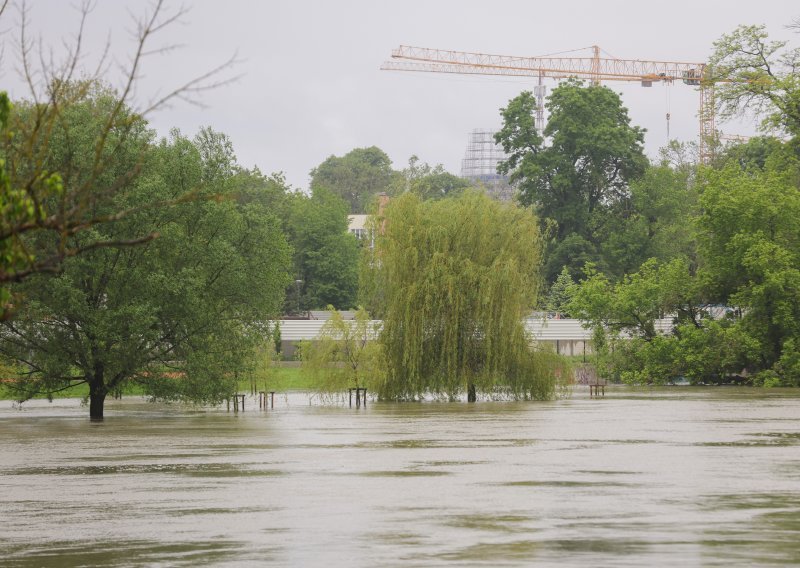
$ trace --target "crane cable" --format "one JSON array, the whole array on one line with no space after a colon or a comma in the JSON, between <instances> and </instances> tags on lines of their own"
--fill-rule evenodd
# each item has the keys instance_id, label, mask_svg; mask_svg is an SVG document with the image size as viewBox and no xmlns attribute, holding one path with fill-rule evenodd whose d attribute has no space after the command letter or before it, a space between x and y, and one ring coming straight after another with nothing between
<instances>
[{"instance_id":1,"label":"crane cable","mask_svg":"<svg viewBox=\"0 0 800 568\"><path fill-rule=\"evenodd\" d=\"M666 90L666 117L667 139L667 145L670 141L670 123L671 113L670 115L671 107L671 93L670 89L671 83L669 82L665 82Z\"/></svg>"}]
</instances>

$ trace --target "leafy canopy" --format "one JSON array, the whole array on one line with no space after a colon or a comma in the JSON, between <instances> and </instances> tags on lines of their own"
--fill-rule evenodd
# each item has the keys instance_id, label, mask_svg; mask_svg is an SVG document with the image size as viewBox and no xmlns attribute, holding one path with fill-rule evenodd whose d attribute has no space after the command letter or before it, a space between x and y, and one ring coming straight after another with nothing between
<instances>
[{"instance_id":1,"label":"leafy canopy","mask_svg":"<svg viewBox=\"0 0 800 568\"><path fill-rule=\"evenodd\" d=\"M348 207L343 200L324 188L316 187L311 196L298 192L287 195L288 205L284 221L285 232L293 249L295 282L286 290L286 311L297 313L313 309L324 309L330 305L338 309L350 309L355 305L358 281L358 265L359 251L357 238L348 231Z\"/></svg>"},{"instance_id":2,"label":"leafy canopy","mask_svg":"<svg viewBox=\"0 0 800 568\"><path fill-rule=\"evenodd\" d=\"M170 10L162 0L154 3L138 17L134 16L133 47L130 58L120 66L119 82L112 88L105 83L109 51L105 50L95 63L88 65L83 44L88 34L91 3L85 2L76 9L80 21L72 40L60 41L56 50L50 47L46 39L30 37L29 12L23 4L10 26L4 26L5 32L16 37L3 52L4 58L15 59L16 66L26 81L27 93L12 106L6 93L0 91L0 319L7 319L21 303L22 298L12 298L9 285L39 273L57 273L65 259L102 247L130 246L150 241L154 234L131 235L128 240L92 240L71 238L79 233L88 232L96 225L113 222L134 211L108 208L117 192L130 185L140 172L142 153L148 142L142 135L143 118L177 98L195 102L199 93L225 83L219 75L233 64L233 59L196 77L181 81L180 86L168 86L147 105L131 109L145 57L168 53L171 49L153 49L153 39L163 34L185 13L185 9ZM82 154L73 158L69 170L58 170L59 161L54 152L75 151L78 145ZM94 99L96 116L85 122L75 120L88 99ZM6 24L11 3L0 2L0 21ZM119 152L139 152L139 160L120 159ZM165 207L171 204L150 202L136 207ZM92 137L91 145L82 144L88 135ZM119 164L126 164L127 169L118 169Z\"/></svg>"},{"instance_id":3,"label":"leafy canopy","mask_svg":"<svg viewBox=\"0 0 800 568\"><path fill-rule=\"evenodd\" d=\"M372 321L367 311L360 307L355 313L353 320L345 320L340 312L331 309L329 318L325 323L315 341L304 343L301 347L301 355L303 366L311 375L319 392L325 395L330 395L344 391L349 388L376 388L384 371L381 345L377 340L380 330L380 322Z\"/></svg>"},{"instance_id":4,"label":"leafy canopy","mask_svg":"<svg viewBox=\"0 0 800 568\"><path fill-rule=\"evenodd\" d=\"M400 184L401 174L393 170L388 155L379 148L373 146L366 148L356 148L341 157L332 155L311 171L311 188L324 188L346 201L350 214L365 214L376 194L383 192L389 193L393 188Z\"/></svg>"},{"instance_id":5,"label":"leafy canopy","mask_svg":"<svg viewBox=\"0 0 800 568\"><path fill-rule=\"evenodd\" d=\"M429 395L455 398L474 389L488 396L510 396L518 398L549 398L554 392L553 366L542 362L532 350L522 320L536 302L540 282L541 238L536 217L527 209L494 201L479 193L468 192L458 197L434 201L423 201L414 193L407 193L393 201L387 208L372 260L366 267L373 272L384 303L384 324L381 336L387 367L385 379L378 389L380 397L395 399L417 399Z\"/></svg>"},{"instance_id":6,"label":"leafy canopy","mask_svg":"<svg viewBox=\"0 0 800 568\"><path fill-rule=\"evenodd\" d=\"M107 206L109 211L132 208L136 211L112 224L95 226L70 237L75 243L122 239L158 231L159 237L142 247L98 248L66 261L61 274L55 277L33 276L13 289L26 298L26 306L3 327L2 354L17 362L21 373L16 385L21 400L38 393L51 393L74 384L89 383L91 417L102 418L104 397L128 382L138 383L155 398L216 402L234 392L236 373L245 369L252 349L269 335L264 323L277 314L288 281L289 250L276 217L257 201L243 202L235 192L233 156L225 151L226 137L207 131L192 142L174 131L169 141L164 140L144 153L142 171L135 181L116 192ZM82 159L92 136L83 139L69 138L73 151L60 151L53 137L50 156L59 171L76 171L71 161ZM139 204L171 200L189 190L207 198L168 208L136 208ZM141 160L141 152L124 147L111 158L117 161L105 170L127 170L126 160ZM98 114L92 100L79 107L88 125ZM65 183L80 183L80 176L65 178Z\"/></svg>"},{"instance_id":7,"label":"leafy canopy","mask_svg":"<svg viewBox=\"0 0 800 568\"><path fill-rule=\"evenodd\" d=\"M796 137L800 135L800 77L797 72L800 67L800 48L788 48L787 41L770 41L765 25L742 25L729 34L725 34L713 44L714 50L709 60L709 74L712 79L717 78L726 80L715 84L716 103L719 115L723 119L747 114L762 117L764 130L776 130Z\"/></svg>"},{"instance_id":8,"label":"leafy canopy","mask_svg":"<svg viewBox=\"0 0 800 568\"><path fill-rule=\"evenodd\" d=\"M627 112L617 94L607 88L570 80L559 85L548 98L549 120L543 133L537 132L534 125L535 100L531 92L523 92L502 109L503 127L494 137L510 157L498 165L498 172L510 175L511 182L516 185L521 204L535 206L545 229L552 232L553 240L548 246L545 273L548 282L552 282L564 264L575 275L581 267L575 260L602 261L599 245L603 227L610 222L613 206L629 198L629 183L643 173L647 163L643 150L644 130L631 125Z\"/></svg>"},{"instance_id":9,"label":"leafy canopy","mask_svg":"<svg viewBox=\"0 0 800 568\"><path fill-rule=\"evenodd\" d=\"M592 323L598 333L598 351L613 376L634 382L659 383L683 376L698 384L747 380L755 384L800 385L797 347L800 343L800 229L800 195L797 188L797 167L786 169L782 158L780 168L744 169L734 162L719 170L703 169L699 175L701 214L694 219L698 258L695 266L679 258L665 264L652 260L615 285L602 274L593 273L572 290L571 313ZM657 317L670 316L676 325L673 332L661 332L654 326Z\"/></svg>"}]
</instances>

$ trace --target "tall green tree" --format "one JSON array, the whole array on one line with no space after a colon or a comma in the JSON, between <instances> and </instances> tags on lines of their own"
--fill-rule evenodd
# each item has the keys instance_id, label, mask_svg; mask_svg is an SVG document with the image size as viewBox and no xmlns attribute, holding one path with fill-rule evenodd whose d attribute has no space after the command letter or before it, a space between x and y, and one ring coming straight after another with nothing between
<instances>
[{"instance_id":1,"label":"tall green tree","mask_svg":"<svg viewBox=\"0 0 800 568\"><path fill-rule=\"evenodd\" d=\"M605 274L589 269L589 275L580 284L570 287L568 308L572 314L598 330L606 331L615 336L622 334L647 341L653 341L658 336L657 320L673 314L686 305L695 305L695 296L691 286L687 285L690 277L688 264L682 259L675 259L667 263L661 263L655 259L650 259L643 264L637 272L627 275L620 282L612 282Z\"/></svg>"},{"instance_id":2,"label":"tall green tree","mask_svg":"<svg viewBox=\"0 0 800 568\"><path fill-rule=\"evenodd\" d=\"M590 259L601 265L606 264L599 246L604 227L614 218L610 213L614 206L630 197L630 183L644 172L648 162L643 153L644 130L631 125L627 112L618 95L608 88L570 80L554 89L547 102L550 117L543 133L537 132L534 126L535 101L530 92L524 92L502 109L503 127L494 137L510 157L498 166L499 173L510 174L510 182L518 187L520 203L535 206L545 228L552 231L552 241L548 247L545 269L545 278L551 283L565 264L574 274L582 267L575 265L575 259Z\"/></svg>"},{"instance_id":3,"label":"tall green tree","mask_svg":"<svg viewBox=\"0 0 800 568\"><path fill-rule=\"evenodd\" d=\"M567 268L565 266L549 290L544 302L544 307L547 311L555 313L559 317L563 316L568 317L569 310L570 292L575 284Z\"/></svg>"},{"instance_id":4,"label":"tall green tree","mask_svg":"<svg viewBox=\"0 0 800 568\"><path fill-rule=\"evenodd\" d=\"M356 214L366 213L376 195L382 192L390 193L402 181L402 174L393 170L388 155L379 148L374 146L366 148L357 148L340 157L332 155L311 171L311 188L325 188L344 200L349 208L349 213Z\"/></svg>"},{"instance_id":5,"label":"tall green tree","mask_svg":"<svg viewBox=\"0 0 800 568\"><path fill-rule=\"evenodd\" d=\"M704 259L702 277L709 295L719 303L740 308L741 325L760 345L759 360L750 362L754 370L772 368L781 357L786 340L800 337L800 241L800 193L795 182L798 169L793 170L741 171L738 167L732 166L720 171L706 172L702 200L703 215L699 218L700 232L700 246Z\"/></svg>"},{"instance_id":6,"label":"tall green tree","mask_svg":"<svg viewBox=\"0 0 800 568\"><path fill-rule=\"evenodd\" d=\"M358 268L359 250L357 238L348 232L348 210L346 202L322 187L316 187L310 196L298 192L289 196L288 211L284 221L287 237L294 250L295 283L291 284L286 292L287 310L291 312L306 311L312 309L324 309L330 305L338 309L349 309L355 306L358 282Z\"/></svg>"},{"instance_id":7,"label":"tall green tree","mask_svg":"<svg viewBox=\"0 0 800 568\"><path fill-rule=\"evenodd\" d=\"M742 169L737 163L730 163L722 170L703 169L699 177L701 214L694 220L698 242L698 262L694 269L684 260L676 259L666 264L648 260L638 271L614 285L602 274L593 274L574 289L571 308L576 316L593 323L596 329L610 332L611 338L600 338L601 351L607 341L616 341L609 369L617 377L635 382L661 382L682 376L694 382L724 382L747 379L755 384L800 385L800 368L797 364L800 333L800 248L797 237L800 232L800 197L796 184L797 168ZM673 317L675 329L663 334L653 325L659 314Z\"/></svg>"},{"instance_id":8,"label":"tall green tree","mask_svg":"<svg viewBox=\"0 0 800 568\"><path fill-rule=\"evenodd\" d=\"M716 156L715 167L720 169L732 162L745 170L755 169L764 170L768 165L769 161L773 162L772 167L776 166L774 162L781 159L791 161L794 157L793 145L771 136L756 136L742 142L728 145Z\"/></svg>"},{"instance_id":9,"label":"tall green tree","mask_svg":"<svg viewBox=\"0 0 800 568\"><path fill-rule=\"evenodd\" d=\"M153 138L144 125L127 107L120 107L118 94L99 82L78 82L58 86L52 105L61 104L55 117L48 114L57 112L37 102L20 101L12 107L7 99L0 101L4 110L1 117L4 136L0 141L3 160L2 192L0 196L2 208L0 246L5 252L0 269L0 282L18 282L38 272L56 273L65 259L96 247L141 243L152 238L149 234L138 235L128 242L75 240L69 237L88 230L95 225L111 222L125 215L128 210L112 211L107 206L117 191L129 185L140 173L142 156ZM84 154L69 161L69 170L59 170L66 154L75 153L80 149ZM90 103L96 114L87 120L86 107ZM5 300L9 299L8 290L4 288Z\"/></svg>"},{"instance_id":10,"label":"tall green tree","mask_svg":"<svg viewBox=\"0 0 800 568\"><path fill-rule=\"evenodd\" d=\"M598 231L599 247L606 271L611 276L617 279L637 271L644 262L652 258L665 262L675 258L696 259L696 232L692 221L699 213L698 189L694 177L694 169L674 167L663 164L650 166L641 177L630 183L630 197L617 202L609 213L609 221Z\"/></svg>"},{"instance_id":11,"label":"tall green tree","mask_svg":"<svg viewBox=\"0 0 800 568\"><path fill-rule=\"evenodd\" d=\"M138 180L116 193L107 210L132 209L136 211L111 225L98 225L71 238L90 241L126 239L139 234L158 233L159 237L142 247L98 248L64 262L62 273L55 277L33 276L15 288L28 300L15 319L4 323L0 353L16 362L22 373L15 384L21 399L83 383L89 386L89 414L94 419L103 418L105 396L131 381L140 384L155 398L216 402L234 392L236 373L242 370L252 349L269 337L265 322L277 315L289 277L290 254L277 217L259 203L240 203L229 182L236 165L229 163L221 170L207 157L202 136L194 143L174 132L172 138L147 151ZM69 139L73 146L58 154L57 171L78 171L71 161L83 159L93 131L88 125L86 140ZM139 204L171 200L189 190L213 199L199 199L173 207L136 209ZM87 125L97 113L89 102L83 108ZM120 154L117 158L141 159L139 151ZM228 172L208 177L209 170Z\"/></svg>"},{"instance_id":12,"label":"tall green tree","mask_svg":"<svg viewBox=\"0 0 800 568\"><path fill-rule=\"evenodd\" d=\"M639 270L616 282L611 282L605 274L590 270L587 278L570 289L570 313L593 329L595 363L602 375L629 383L663 384L681 377L703 379L705 372L711 372L712 365L707 365L705 371L698 373L690 371L693 361L699 361L695 330L704 329L709 323L707 305L703 304L699 281L691 276L689 265L685 259L677 258L666 263L651 259L642 264ZM696 344L692 349L680 344L680 335L669 329L659 328L659 320L669 317L681 332L691 337L690 342ZM711 361L706 348L706 363ZM716 365L713 372L719 371Z\"/></svg>"},{"instance_id":13,"label":"tall green tree","mask_svg":"<svg viewBox=\"0 0 800 568\"><path fill-rule=\"evenodd\" d=\"M454 398L464 393L473 401L480 391L488 396L503 395L518 398L548 398L554 394L553 366L540 360L532 350L522 320L536 302L540 284L541 240L537 219L530 210L494 201L479 193L469 192L459 197L425 202L413 193L406 193L386 207L384 228L377 238L373 261L367 268L377 273L377 285L386 303L381 341L385 351L387 374L378 389L380 397L392 399L417 399L430 395Z\"/></svg>"}]
</instances>

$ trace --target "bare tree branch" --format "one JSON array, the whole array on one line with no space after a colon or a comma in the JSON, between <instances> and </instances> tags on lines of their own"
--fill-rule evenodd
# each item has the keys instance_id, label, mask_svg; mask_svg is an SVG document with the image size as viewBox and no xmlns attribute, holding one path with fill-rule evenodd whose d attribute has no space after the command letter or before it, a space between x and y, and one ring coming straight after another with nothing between
<instances>
[{"instance_id":1,"label":"bare tree branch","mask_svg":"<svg viewBox=\"0 0 800 568\"><path fill-rule=\"evenodd\" d=\"M140 18L131 15L135 45L129 63L121 68L122 79L116 90L112 105L107 109L88 165L69 160L58 178L49 170L50 146L55 136L63 137L68 152L72 145L72 130L79 126L71 123L70 109L91 97L107 75L111 61L110 33L93 69L84 72L84 48L94 1L83 0L77 9L79 17L75 35L56 50L47 48L42 40L31 36L31 10L26 0L16 2L19 17L17 43L20 76L27 86L30 102L26 103L27 123L15 129L15 135L5 142L7 158L4 168L11 181L8 190L21 191L14 199L24 199L26 215L4 219L0 226L0 248L9 247L16 252L14 263L0 265L0 283L18 282L37 272L58 272L60 263L70 257L100 248L133 246L151 241L157 234L152 233L131 239L101 239L94 243L78 246L71 242L73 238L96 225L112 223L149 208L173 206L201 196L192 191L176 199L121 209L113 213L101 212L103 207L113 207L113 198L139 177L148 143L143 137L139 160L131 168L108 180L109 164L133 137L142 135L145 116L178 100L199 106L201 93L229 84L239 78L221 76L238 62L236 55L204 73L185 81L162 95L157 93L146 104L136 109L133 100L146 56L170 54L183 46L173 43L153 47L152 43L172 26L179 24L188 12L184 5L169 11L165 0L155 0ZM44 231L57 235L55 250L40 250L32 246L26 235ZM0 17L7 13L11 0L0 0ZM0 286L0 304L4 304L5 287Z\"/></svg>"}]
</instances>

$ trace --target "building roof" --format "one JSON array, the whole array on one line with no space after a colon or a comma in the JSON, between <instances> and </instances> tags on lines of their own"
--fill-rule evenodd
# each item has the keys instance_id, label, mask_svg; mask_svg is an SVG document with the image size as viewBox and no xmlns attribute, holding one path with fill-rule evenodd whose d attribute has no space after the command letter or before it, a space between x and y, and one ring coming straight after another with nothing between
<instances>
[{"instance_id":1,"label":"building roof","mask_svg":"<svg viewBox=\"0 0 800 568\"><path fill-rule=\"evenodd\" d=\"M523 320L524 325L533 338L539 341L574 340L586 341L592 339L592 330L583 327L584 322L574 319L554 319L528 318ZM280 320L282 340L312 340L317 338L326 320L321 319L315 320ZM668 333L673 325L671 317L656 321L656 328L659 332ZM370 321L370 329L380 329L383 321L374 320Z\"/></svg>"}]
</instances>

